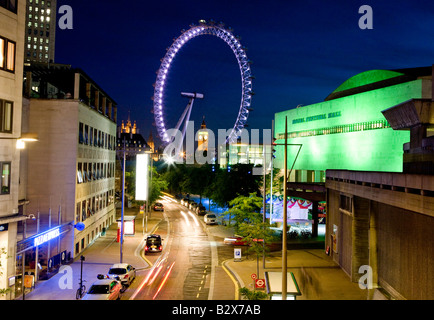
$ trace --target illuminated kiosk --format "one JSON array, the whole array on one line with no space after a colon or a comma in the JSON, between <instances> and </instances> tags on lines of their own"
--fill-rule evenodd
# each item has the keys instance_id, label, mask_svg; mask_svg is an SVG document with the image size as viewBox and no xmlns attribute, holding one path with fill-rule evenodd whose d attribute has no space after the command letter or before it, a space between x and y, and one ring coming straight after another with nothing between
<instances>
[{"instance_id":1,"label":"illuminated kiosk","mask_svg":"<svg viewBox=\"0 0 434 320\"><path fill-rule=\"evenodd\" d=\"M266 285L267 293L271 295L271 300L282 300L282 272L270 272L266 271L265 274L265 281ZM296 300L296 297L302 294L300 290L297 282L293 273L291 272L287 272L287 279L289 280L287 283L287 300Z\"/></svg>"},{"instance_id":2,"label":"illuminated kiosk","mask_svg":"<svg viewBox=\"0 0 434 320\"><path fill-rule=\"evenodd\" d=\"M135 218L136 216L135 216L128 215L124 216L124 235L135 235ZM121 218L119 218L117 219L118 229L118 235L117 242L121 241L118 239L120 235L121 225L122 223Z\"/></svg>"},{"instance_id":3,"label":"illuminated kiosk","mask_svg":"<svg viewBox=\"0 0 434 320\"><path fill-rule=\"evenodd\" d=\"M403 168L403 144L409 142L410 136L409 131L394 131L386 120L381 111L411 99L431 98L431 77L432 66L419 68L396 70L372 70L360 73L348 79L328 96L325 101L276 113L275 118L276 157L273 167L283 169L285 117L288 121L288 145L288 169L294 166L288 179L288 196L309 200L309 196L320 196L318 200L325 201L325 169L343 170L401 172ZM271 221L283 222L278 210L275 215L271 217ZM297 153L300 143L302 146L296 159ZM291 218L289 209L287 218Z\"/></svg>"}]
</instances>

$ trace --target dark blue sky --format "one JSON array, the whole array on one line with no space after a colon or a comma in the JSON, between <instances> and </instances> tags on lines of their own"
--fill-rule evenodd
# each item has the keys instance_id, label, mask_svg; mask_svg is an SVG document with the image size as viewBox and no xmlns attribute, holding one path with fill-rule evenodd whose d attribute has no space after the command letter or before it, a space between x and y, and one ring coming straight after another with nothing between
<instances>
[{"instance_id":1,"label":"dark blue sky","mask_svg":"<svg viewBox=\"0 0 434 320\"><path fill-rule=\"evenodd\" d=\"M300 104L307 105L321 101L344 81L355 74L372 69L396 69L434 65L434 5L429 1L381 1L377 0L349 1L309 1L204 0L198 1L120 1L108 0L76 1L59 0L57 5L68 4L73 8L73 30L57 29L55 62L68 64L84 69L118 104L118 123L129 116L135 121L146 139L153 124L152 104L153 86L160 63L172 41L192 23L196 24L200 19L221 21L234 29L234 34L241 36L241 43L248 48L247 55L253 62L251 69L254 76L252 106L254 110L248 119L249 127L259 129L270 128L274 113L293 108ZM180 96L181 91L202 92L206 99L194 102L192 117L197 127L205 115L208 127L214 130L232 127L238 113L241 91L240 72L234 55L229 47L218 37L200 36L189 41L178 53L170 71L165 100L167 104L166 114L171 115L166 126L174 127L188 101ZM373 30L359 29L359 7L366 4L373 8Z\"/></svg>"}]
</instances>

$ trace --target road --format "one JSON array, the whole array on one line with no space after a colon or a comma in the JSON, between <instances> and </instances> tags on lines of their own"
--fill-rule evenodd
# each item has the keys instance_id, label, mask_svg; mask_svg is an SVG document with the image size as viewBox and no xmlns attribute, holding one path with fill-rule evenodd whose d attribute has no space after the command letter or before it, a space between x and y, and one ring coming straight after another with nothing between
<instances>
[{"instance_id":1,"label":"road","mask_svg":"<svg viewBox=\"0 0 434 320\"><path fill-rule=\"evenodd\" d=\"M161 253L150 253L145 256L151 267L137 272L137 278L123 295L121 299L142 300L207 300L212 298L215 276L214 271L218 261L217 247L212 238L208 236L203 223L203 217L196 215L180 204L167 198L162 201L165 207L164 218L156 227L153 232L160 235L163 239L163 249Z\"/></svg>"}]
</instances>

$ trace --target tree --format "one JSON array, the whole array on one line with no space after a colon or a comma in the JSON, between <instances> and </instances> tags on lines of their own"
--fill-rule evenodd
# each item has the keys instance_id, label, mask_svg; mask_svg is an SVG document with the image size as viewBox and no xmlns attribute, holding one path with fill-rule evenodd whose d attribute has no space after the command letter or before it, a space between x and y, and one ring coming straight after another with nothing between
<instances>
[{"instance_id":1,"label":"tree","mask_svg":"<svg viewBox=\"0 0 434 320\"><path fill-rule=\"evenodd\" d=\"M164 178L157 170L155 167L150 167L150 170L152 170L152 177L150 185L149 193L148 198L148 204L152 204L154 202L162 195L162 191L167 189L168 185L167 181ZM136 171L134 166L130 166L128 171L125 174L125 178L126 192L130 199L135 199L135 183L136 185L135 177ZM144 202L140 202L141 204Z\"/></svg>"},{"instance_id":2,"label":"tree","mask_svg":"<svg viewBox=\"0 0 434 320\"><path fill-rule=\"evenodd\" d=\"M256 224L262 222L262 216L260 212L262 205L263 201L261 197L259 197L254 193L252 193L248 196L239 196L229 202L229 209L225 213L228 217L230 222L230 226L234 227L236 233L240 233L240 228L244 224Z\"/></svg>"},{"instance_id":3,"label":"tree","mask_svg":"<svg viewBox=\"0 0 434 320\"><path fill-rule=\"evenodd\" d=\"M247 252L255 252L258 261L260 255L265 255L269 250L268 246L264 244L272 242L274 237L271 229L269 223L263 221L263 216L260 211L263 204L263 199L255 195L255 193L251 193L249 197L239 196L230 202L231 207L226 213L231 221L233 217L234 222L233 226L235 230L235 233L243 237L243 240L248 246Z\"/></svg>"},{"instance_id":4,"label":"tree","mask_svg":"<svg viewBox=\"0 0 434 320\"><path fill-rule=\"evenodd\" d=\"M245 287L239 289L239 292L245 299L250 300L263 300L267 299L269 295L267 293L260 291L253 290L253 291Z\"/></svg>"},{"instance_id":5,"label":"tree","mask_svg":"<svg viewBox=\"0 0 434 320\"><path fill-rule=\"evenodd\" d=\"M262 176L258 175L253 175L253 164L237 164L225 169L218 169L216 172L215 177L212 183L212 192L209 197L217 204L222 207L228 206L230 201L239 196L248 196L252 193L259 194L260 183L262 180Z\"/></svg>"}]
</instances>

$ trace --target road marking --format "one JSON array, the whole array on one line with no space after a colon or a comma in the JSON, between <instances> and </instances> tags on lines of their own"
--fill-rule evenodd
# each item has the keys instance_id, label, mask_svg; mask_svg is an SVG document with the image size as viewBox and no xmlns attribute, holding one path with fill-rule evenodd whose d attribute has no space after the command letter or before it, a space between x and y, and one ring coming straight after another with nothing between
<instances>
[{"instance_id":1,"label":"road marking","mask_svg":"<svg viewBox=\"0 0 434 320\"><path fill-rule=\"evenodd\" d=\"M238 281L234 278L232 274L227 268L225 265L226 260L222 264L222 266L225 271L231 279L233 282L235 286L235 300L239 300L239 285ZM229 261L228 259L227 261Z\"/></svg>"}]
</instances>

